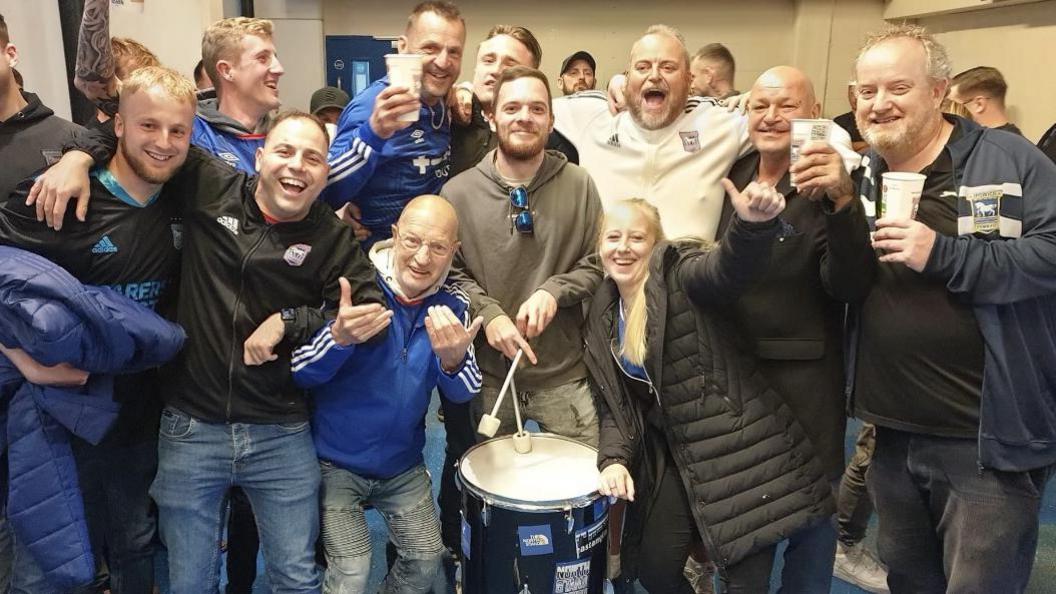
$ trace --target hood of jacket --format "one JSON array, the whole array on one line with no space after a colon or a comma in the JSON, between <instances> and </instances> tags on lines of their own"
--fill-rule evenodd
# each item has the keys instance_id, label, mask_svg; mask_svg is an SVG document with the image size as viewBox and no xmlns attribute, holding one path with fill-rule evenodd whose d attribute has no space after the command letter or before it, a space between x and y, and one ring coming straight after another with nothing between
<instances>
[{"instance_id":1,"label":"hood of jacket","mask_svg":"<svg viewBox=\"0 0 1056 594\"><path fill-rule=\"evenodd\" d=\"M197 115L207 122L213 127L223 132L238 135L254 134L257 130L249 130L239 122L219 111L219 98L213 98L201 99L198 103ZM261 122L258 124L257 129L262 130L266 118L262 118Z\"/></svg>"},{"instance_id":2,"label":"hood of jacket","mask_svg":"<svg viewBox=\"0 0 1056 594\"><path fill-rule=\"evenodd\" d=\"M409 298L405 295L396 278L394 240L390 238L376 243L370 248L369 257L384 285L402 302L419 302L428 298L437 293L444 284L448 276L451 266L449 262L435 283L421 294L413 298Z\"/></svg>"},{"instance_id":3,"label":"hood of jacket","mask_svg":"<svg viewBox=\"0 0 1056 594\"><path fill-rule=\"evenodd\" d=\"M546 150L543 161L528 187L530 194L546 184L556 177L568 162L564 154L553 150ZM511 189L508 184L499 173L495 163L498 149L496 148L486 154L476 167L488 179L507 191Z\"/></svg>"},{"instance_id":4,"label":"hood of jacket","mask_svg":"<svg viewBox=\"0 0 1056 594\"><path fill-rule=\"evenodd\" d=\"M44 105L36 94L23 91L21 96L28 104L21 110L2 122L0 122L0 126L6 127L10 125L28 125L54 115L54 113L51 109Z\"/></svg>"}]
</instances>

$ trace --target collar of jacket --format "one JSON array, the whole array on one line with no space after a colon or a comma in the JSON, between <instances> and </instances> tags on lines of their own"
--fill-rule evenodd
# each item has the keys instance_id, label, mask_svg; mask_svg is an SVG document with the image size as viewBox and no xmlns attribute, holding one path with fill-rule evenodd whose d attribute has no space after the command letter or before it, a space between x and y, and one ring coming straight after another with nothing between
<instances>
[{"instance_id":1,"label":"collar of jacket","mask_svg":"<svg viewBox=\"0 0 1056 594\"><path fill-rule=\"evenodd\" d=\"M243 188L243 199L247 216L254 222L264 227L271 226L280 227L284 230L294 231L309 230L316 228L320 223L324 215L333 216L333 212L330 207L319 202L317 197L312 203L305 217L297 221L278 222L273 225L268 222L256 199L256 190L259 183L259 175L247 176Z\"/></svg>"}]
</instances>

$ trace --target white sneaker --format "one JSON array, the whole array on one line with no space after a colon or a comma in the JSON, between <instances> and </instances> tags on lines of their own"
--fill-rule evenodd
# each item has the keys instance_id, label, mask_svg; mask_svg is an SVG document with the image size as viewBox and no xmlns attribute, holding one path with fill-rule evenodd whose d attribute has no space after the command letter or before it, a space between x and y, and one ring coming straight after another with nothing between
<instances>
[{"instance_id":1,"label":"white sneaker","mask_svg":"<svg viewBox=\"0 0 1056 594\"><path fill-rule=\"evenodd\" d=\"M690 556L687 560L684 570L684 575L692 587L695 594L714 594L713 580L716 569L715 565L709 561L702 564Z\"/></svg>"},{"instance_id":2,"label":"white sneaker","mask_svg":"<svg viewBox=\"0 0 1056 594\"><path fill-rule=\"evenodd\" d=\"M834 564L833 576L867 591L878 594L889 594L887 583L887 571L883 566L861 542L849 547L839 542Z\"/></svg>"}]
</instances>

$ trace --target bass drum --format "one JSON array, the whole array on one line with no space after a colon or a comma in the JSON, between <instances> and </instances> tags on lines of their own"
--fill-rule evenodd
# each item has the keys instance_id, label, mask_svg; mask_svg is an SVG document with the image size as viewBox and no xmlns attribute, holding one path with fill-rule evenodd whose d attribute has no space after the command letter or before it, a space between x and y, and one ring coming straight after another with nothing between
<instances>
[{"instance_id":1,"label":"bass drum","mask_svg":"<svg viewBox=\"0 0 1056 594\"><path fill-rule=\"evenodd\" d=\"M515 451L512 436L495 438L472 447L459 462L458 477L462 501L462 591L466 594L603 594L605 581L608 510L607 499L597 494L599 472L596 467L597 450L575 441L558 435L533 433L531 453L520 454Z\"/></svg>"}]
</instances>

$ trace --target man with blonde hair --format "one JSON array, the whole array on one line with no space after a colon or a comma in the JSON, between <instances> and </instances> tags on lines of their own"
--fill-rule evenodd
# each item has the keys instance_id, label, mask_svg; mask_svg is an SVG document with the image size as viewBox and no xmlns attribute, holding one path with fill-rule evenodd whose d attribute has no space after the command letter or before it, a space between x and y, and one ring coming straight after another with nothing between
<instances>
[{"instance_id":1,"label":"man with blonde hair","mask_svg":"<svg viewBox=\"0 0 1056 594\"><path fill-rule=\"evenodd\" d=\"M24 205L31 181L24 182L0 207L0 242L41 254L62 266L83 283L106 286L151 308L164 309L171 298L179 261L182 236L178 200L158 198L163 185L182 166L187 156L196 100L192 83L174 71L154 66L137 69L123 79L123 92L114 123L119 147L107 164L91 171L91 203L84 222L55 231L38 222L34 208ZM157 427L161 409L156 372L119 376L114 383L114 399L121 407L116 423L97 446L76 438L71 438L91 544L99 569L94 586L101 587L109 574L109 588L114 594L151 592L154 576L152 541L157 527L148 490L157 467ZM13 584L14 591L45 592L55 591L21 543L16 544Z\"/></svg>"},{"instance_id":2,"label":"man with blonde hair","mask_svg":"<svg viewBox=\"0 0 1056 594\"><path fill-rule=\"evenodd\" d=\"M873 246L879 254L870 291L859 307L855 335L853 415L876 426L876 446L867 477L879 520L878 550L887 567L891 592L1024 592L1034 562L1041 497L1056 462L1056 424L1052 411L1056 293L1056 166L1021 136L993 130L939 110L951 78L947 51L922 26L904 25L890 28L869 38L856 60L857 122L872 151L864 158L859 193L870 212L890 190L882 176L887 172L919 173L925 178L917 207L907 213L878 211Z\"/></svg>"},{"instance_id":3,"label":"man with blonde hair","mask_svg":"<svg viewBox=\"0 0 1056 594\"><path fill-rule=\"evenodd\" d=\"M202 50L203 68L215 86L216 98L202 99L199 103L191 142L218 156L233 167L249 173L253 172L255 151L262 146L267 114L279 107L278 80L284 73L273 43L273 26L270 20L242 17L219 19L203 33ZM106 113L113 113L119 93L122 73L115 60L125 50L143 57L140 44L123 39L114 44L109 38L109 0L86 0L81 24L76 71L77 86Z\"/></svg>"},{"instance_id":4,"label":"man with blonde hair","mask_svg":"<svg viewBox=\"0 0 1056 594\"><path fill-rule=\"evenodd\" d=\"M182 259L176 318L189 337L179 357L164 370L160 387L165 405L159 430L158 471L150 492L158 507L161 536L168 550L170 589L173 594L198 594L218 590L218 543L229 489L240 486L254 506L272 592L319 593L319 578L313 554L319 527L319 467L308 426L309 410L304 394L291 383L291 351L325 325L323 308L337 309L335 322L330 327L335 343L358 344L385 330L391 315L382 305L384 297L373 280L373 270L349 229L315 198L326 184L328 135L322 122L307 113L291 111L278 114L256 158L256 178L230 168L198 147L192 147L185 165L166 186L162 198L182 205L187 240ZM79 149L112 140L96 138L73 144ZM62 161L84 159L75 150Z\"/></svg>"}]
</instances>

